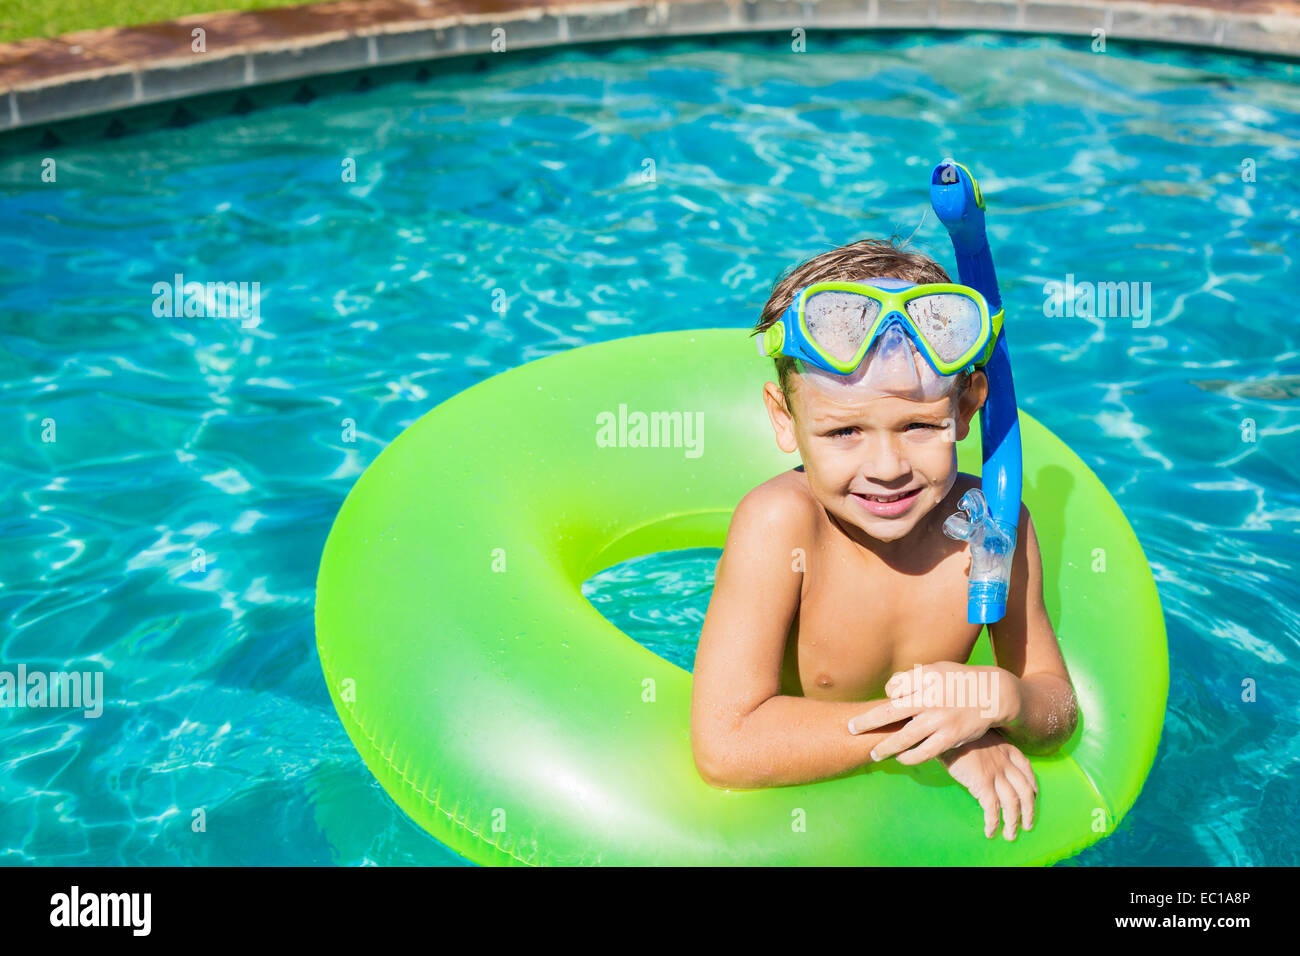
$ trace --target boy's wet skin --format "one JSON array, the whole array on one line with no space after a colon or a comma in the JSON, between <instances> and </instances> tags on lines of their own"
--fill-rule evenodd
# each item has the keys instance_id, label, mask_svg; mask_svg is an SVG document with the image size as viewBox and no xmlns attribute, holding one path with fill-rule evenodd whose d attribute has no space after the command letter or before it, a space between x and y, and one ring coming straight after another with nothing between
<instances>
[{"instance_id":1,"label":"boy's wet skin","mask_svg":"<svg viewBox=\"0 0 1300 956\"><path fill-rule=\"evenodd\" d=\"M884 685L891 675L920 663L967 660L983 626L967 622L965 612L969 557L965 544L943 535L942 524L967 489L978 486L978 478L959 472L949 491L905 538L908 548L887 560L856 542L861 530L847 525L821 505L812 494L802 465L768 481L806 499L809 507L799 509L800 536L807 541L798 609L790 631L781 670L780 693L827 700L862 701L885 697Z\"/></svg>"},{"instance_id":2,"label":"boy's wet skin","mask_svg":"<svg viewBox=\"0 0 1300 956\"><path fill-rule=\"evenodd\" d=\"M786 522L805 554L799 596L782 665L781 692L828 700L868 700L881 697L888 677L917 663L966 660L981 630L964 619L969 549L942 533L942 523L976 478L957 472L955 442L968 434L970 421L987 396L987 381L982 371L971 376L964 388L932 402L826 386L795 375L790 396L771 384L765 387L764 398L778 446L801 454L804 464L765 483L781 488L785 513L772 520ZM911 495L905 504L872 504L868 496L889 497L904 493Z\"/></svg>"}]
</instances>

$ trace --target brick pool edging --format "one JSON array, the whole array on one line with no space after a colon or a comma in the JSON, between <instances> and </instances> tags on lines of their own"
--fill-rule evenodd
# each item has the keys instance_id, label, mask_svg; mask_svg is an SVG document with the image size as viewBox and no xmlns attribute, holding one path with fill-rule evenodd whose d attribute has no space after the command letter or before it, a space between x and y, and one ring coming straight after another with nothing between
<instances>
[{"instance_id":1,"label":"brick pool edging","mask_svg":"<svg viewBox=\"0 0 1300 956\"><path fill-rule=\"evenodd\" d=\"M914 29L977 30L1094 36L1099 28L1107 39L1147 40L1300 59L1300 2L1296 0L805 0L400 0L346 0L300 7L195 15L159 24L89 31L0 45L0 132L141 106L313 77L464 55L512 50L596 41L796 29Z\"/></svg>"}]
</instances>

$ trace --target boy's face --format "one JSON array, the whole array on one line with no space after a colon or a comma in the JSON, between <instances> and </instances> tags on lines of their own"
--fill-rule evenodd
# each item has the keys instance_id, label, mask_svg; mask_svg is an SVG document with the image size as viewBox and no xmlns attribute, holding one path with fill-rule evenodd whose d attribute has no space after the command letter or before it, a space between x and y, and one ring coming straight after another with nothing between
<instances>
[{"instance_id":1,"label":"boy's face","mask_svg":"<svg viewBox=\"0 0 1300 956\"><path fill-rule=\"evenodd\" d=\"M955 483L957 472L956 442L967 437L971 416L981 407L987 395L987 380L982 371L972 373L961 396L947 396L935 402L921 402L888 395L866 398L859 395L834 395L804 383L798 373L792 373L792 410L775 383L766 383L764 397L779 446L785 452L800 452L811 491L828 511L848 526L858 528L879 542L895 542L905 537L944 499ZM903 495L893 502L878 500Z\"/></svg>"}]
</instances>

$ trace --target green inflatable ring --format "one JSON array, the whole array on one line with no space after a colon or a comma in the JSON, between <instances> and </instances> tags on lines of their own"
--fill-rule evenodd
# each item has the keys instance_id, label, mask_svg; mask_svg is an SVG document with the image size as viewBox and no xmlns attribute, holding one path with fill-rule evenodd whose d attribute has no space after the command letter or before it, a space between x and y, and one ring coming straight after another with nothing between
<instances>
[{"instance_id":1,"label":"green inflatable ring","mask_svg":"<svg viewBox=\"0 0 1300 956\"><path fill-rule=\"evenodd\" d=\"M402 433L362 475L342 506L326 543L317 582L316 628L324 678L345 728L369 768L403 811L442 843L480 864L1026 865L1056 862L1110 834L1138 796L1156 753L1169 685L1166 639L1156 587L1140 546L1118 506L1088 467L1049 431L1023 412L1024 498L1033 515L1043 556L1045 600L1080 700L1081 722L1073 738L1053 756L1033 759L1040 790L1036 827L1012 841L984 838L978 804L933 761L912 769L893 763L813 784L748 791L717 791L697 776L689 741L690 675L619 632L582 597L581 582L619 561L660 550L722 546L731 513L747 490L799 462L777 450L759 393L772 365L758 359L744 330L669 332L602 343L545 358L493 377L441 404ZM699 447L602 447L596 435L622 405L629 422L636 412L704 413ZM961 470L979 473L979 437L976 429L958 449ZM970 660L992 663L986 631Z\"/></svg>"}]
</instances>

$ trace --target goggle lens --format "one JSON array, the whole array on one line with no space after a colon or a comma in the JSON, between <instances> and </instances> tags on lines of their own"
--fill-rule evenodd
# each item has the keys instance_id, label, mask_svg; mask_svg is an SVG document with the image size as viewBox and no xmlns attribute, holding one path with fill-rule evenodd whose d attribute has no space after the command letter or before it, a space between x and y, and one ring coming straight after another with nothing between
<instances>
[{"instance_id":1,"label":"goggle lens","mask_svg":"<svg viewBox=\"0 0 1300 956\"><path fill-rule=\"evenodd\" d=\"M913 298L905 304L905 309L919 335L927 342L942 362L955 362L968 353L979 341L981 332L981 315L977 302L969 296L957 293L940 293Z\"/></svg>"},{"instance_id":2,"label":"goggle lens","mask_svg":"<svg viewBox=\"0 0 1300 956\"><path fill-rule=\"evenodd\" d=\"M804 303L804 320L809 335L825 353L842 362L847 362L855 356L870 332L880 310L880 303L858 293L838 291L827 291L813 294Z\"/></svg>"}]
</instances>

